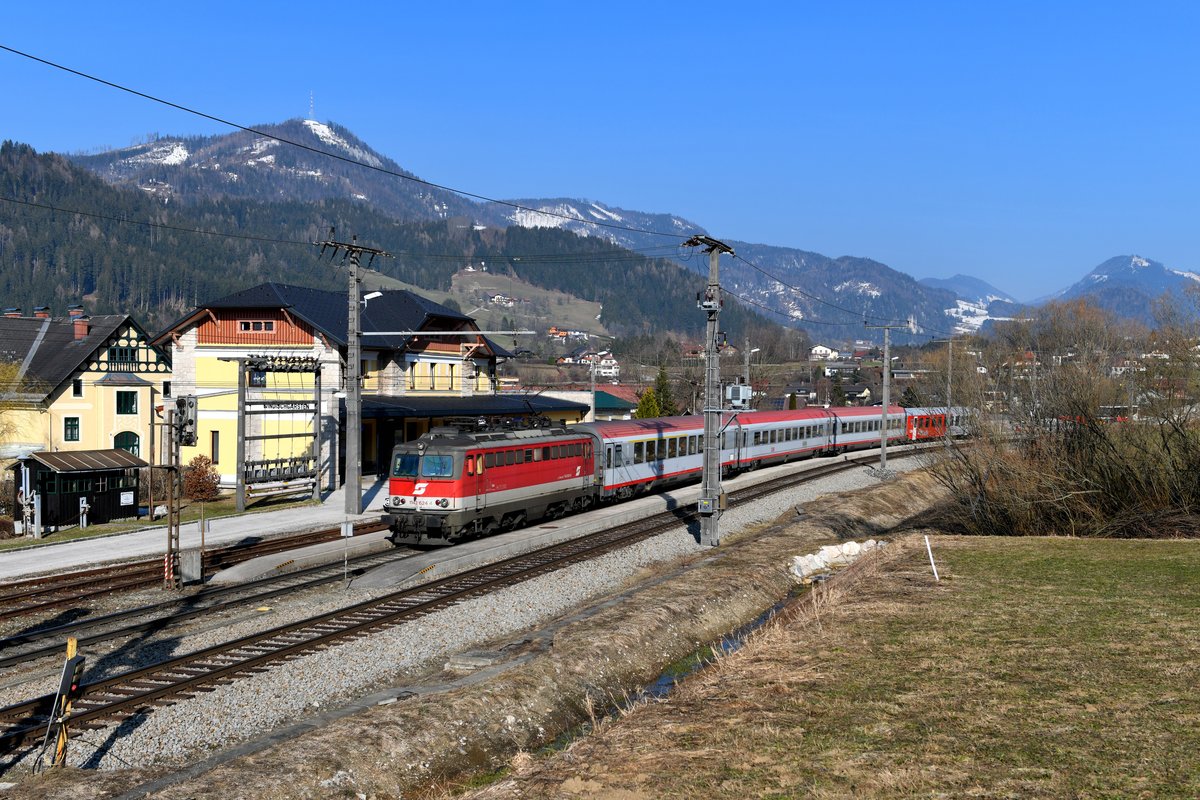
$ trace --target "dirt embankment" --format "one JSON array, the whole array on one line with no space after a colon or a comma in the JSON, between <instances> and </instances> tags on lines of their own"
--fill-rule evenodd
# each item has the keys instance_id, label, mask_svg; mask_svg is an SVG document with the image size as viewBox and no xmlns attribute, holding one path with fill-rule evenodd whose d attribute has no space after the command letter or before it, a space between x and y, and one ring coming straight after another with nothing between
<instances>
[{"instance_id":1,"label":"dirt embankment","mask_svg":"<svg viewBox=\"0 0 1200 800\"><path fill-rule=\"evenodd\" d=\"M254 753L229 760L195 777L182 779L149 795L158 798L305 798L344 797L393 798L417 796L446 779L473 771L487 772L506 767L516 755L541 747L656 678L665 667L753 618L788 595L796 586L788 571L792 558L838 538L877 537L925 508L940 494L932 480L918 473L867 491L822 499L765 527L724 540L722 546L690 563L638 576L627 591L559 622L506 650L515 660L491 678L448 691L379 706ZM152 776L144 774L80 775L68 771L20 786L12 796L44 799L109 796L131 789Z\"/></svg>"}]
</instances>

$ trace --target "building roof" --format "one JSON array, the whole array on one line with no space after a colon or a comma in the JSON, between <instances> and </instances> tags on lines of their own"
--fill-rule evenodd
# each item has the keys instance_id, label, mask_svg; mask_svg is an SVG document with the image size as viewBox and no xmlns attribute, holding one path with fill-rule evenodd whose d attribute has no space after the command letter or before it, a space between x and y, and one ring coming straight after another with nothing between
<instances>
[{"instance_id":1,"label":"building roof","mask_svg":"<svg viewBox=\"0 0 1200 800\"><path fill-rule=\"evenodd\" d=\"M56 472L79 472L147 467L148 463L140 458L122 449L108 449L106 450L62 451L57 452L39 451L31 453L28 458L38 462Z\"/></svg>"},{"instance_id":2,"label":"building roof","mask_svg":"<svg viewBox=\"0 0 1200 800\"><path fill-rule=\"evenodd\" d=\"M384 418L398 416L426 418L452 416L484 416L575 411L584 414L591 410L588 405L542 395L515 394L482 395L467 397L423 395L383 395L375 394L363 396L363 418Z\"/></svg>"},{"instance_id":3,"label":"building roof","mask_svg":"<svg viewBox=\"0 0 1200 800\"><path fill-rule=\"evenodd\" d=\"M348 301L346 293L272 282L267 282L226 296L205 304L170 325L155 337L156 343L209 310L241 309L286 309L288 313L304 321L338 346L345 346L348 328ZM363 346L374 348L402 348L413 337L370 335L378 332L432 330L452 330L473 325L472 318L406 290L387 290L364 304L360 312L360 323L364 335ZM507 357L513 355L494 342L483 337L495 355Z\"/></svg>"},{"instance_id":4,"label":"building roof","mask_svg":"<svg viewBox=\"0 0 1200 800\"><path fill-rule=\"evenodd\" d=\"M126 315L102 315L88 318L89 330L83 338L75 339L75 321L67 318L46 319L33 317L0 317L0 360L19 364L18 379L24 390L22 398L32 400L43 400L79 370L86 360L99 348L106 345L110 336L126 323L139 327Z\"/></svg>"},{"instance_id":5,"label":"building roof","mask_svg":"<svg viewBox=\"0 0 1200 800\"><path fill-rule=\"evenodd\" d=\"M637 408L637 404L616 396L610 392L598 389L595 394L596 411L625 411Z\"/></svg>"}]
</instances>

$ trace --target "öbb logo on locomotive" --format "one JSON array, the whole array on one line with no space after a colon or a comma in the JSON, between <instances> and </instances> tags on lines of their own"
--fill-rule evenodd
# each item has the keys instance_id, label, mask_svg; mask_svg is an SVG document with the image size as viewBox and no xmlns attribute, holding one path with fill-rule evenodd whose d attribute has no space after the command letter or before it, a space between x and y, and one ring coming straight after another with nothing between
<instances>
[{"instance_id":1,"label":"\u00f6bb logo on locomotive","mask_svg":"<svg viewBox=\"0 0 1200 800\"><path fill-rule=\"evenodd\" d=\"M396 445L392 455L387 512L394 544L450 545L465 538L510 530L535 520L553 518L700 478L703 464L704 418L692 416L586 423L566 427L543 425L524 429L496 429L473 421L435 428L414 441ZM787 461L878 446L883 436L884 415L882 407L848 407L749 412L723 415L719 445L722 472L733 473ZM888 443L966 435L971 419L967 407L909 408L890 406L887 412Z\"/></svg>"}]
</instances>

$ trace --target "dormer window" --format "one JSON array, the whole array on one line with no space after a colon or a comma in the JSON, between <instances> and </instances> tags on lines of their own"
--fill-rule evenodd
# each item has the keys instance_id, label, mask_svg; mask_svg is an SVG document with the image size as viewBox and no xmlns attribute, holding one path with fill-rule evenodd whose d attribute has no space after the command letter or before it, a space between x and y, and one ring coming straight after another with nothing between
<instances>
[{"instance_id":1,"label":"dormer window","mask_svg":"<svg viewBox=\"0 0 1200 800\"><path fill-rule=\"evenodd\" d=\"M274 320L239 320L239 330L243 333L274 333Z\"/></svg>"}]
</instances>

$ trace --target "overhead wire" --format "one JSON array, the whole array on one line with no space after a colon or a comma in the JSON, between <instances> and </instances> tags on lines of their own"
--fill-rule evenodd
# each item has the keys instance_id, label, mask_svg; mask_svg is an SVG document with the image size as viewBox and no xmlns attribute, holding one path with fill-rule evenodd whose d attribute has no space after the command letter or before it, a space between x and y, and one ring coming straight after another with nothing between
<instances>
[{"instance_id":1,"label":"overhead wire","mask_svg":"<svg viewBox=\"0 0 1200 800\"><path fill-rule=\"evenodd\" d=\"M555 211L539 209L434 182L309 145L248 126L134 89L0 43L0 49L74 75L199 117L271 140L404 180L471 198L528 212L600 227L682 240L686 240L689 236L588 219Z\"/></svg>"}]
</instances>

